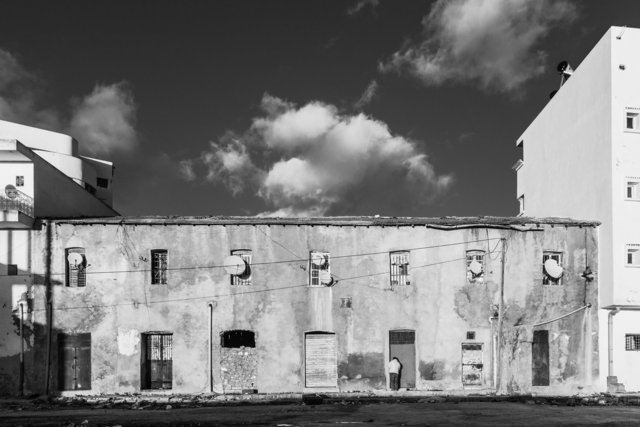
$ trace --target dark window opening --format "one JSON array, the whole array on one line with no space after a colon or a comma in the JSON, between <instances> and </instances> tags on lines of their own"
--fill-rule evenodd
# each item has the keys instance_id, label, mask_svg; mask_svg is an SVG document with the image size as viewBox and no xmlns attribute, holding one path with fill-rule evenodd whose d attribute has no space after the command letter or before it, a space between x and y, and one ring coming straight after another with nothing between
<instances>
[{"instance_id":1,"label":"dark window opening","mask_svg":"<svg viewBox=\"0 0 640 427\"><path fill-rule=\"evenodd\" d=\"M389 336L390 344L414 344L415 340L415 331L390 331Z\"/></svg>"},{"instance_id":2,"label":"dark window opening","mask_svg":"<svg viewBox=\"0 0 640 427\"><path fill-rule=\"evenodd\" d=\"M143 345L141 369L142 389L172 389L172 334L168 333L148 333L143 335L142 345Z\"/></svg>"},{"instance_id":3,"label":"dark window opening","mask_svg":"<svg viewBox=\"0 0 640 427\"><path fill-rule=\"evenodd\" d=\"M168 254L167 250L161 249L156 250L151 250L151 284L167 284L167 262Z\"/></svg>"},{"instance_id":4,"label":"dark window opening","mask_svg":"<svg viewBox=\"0 0 640 427\"><path fill-rule=\"evenodd\" d=\"M24 176L16 176L16 187L19 187L24 186Z\"/></svg>"},{"instance_id":5,"label":"dark window opening","mask_svg":"<svg viewBox=\"0 0 640 427\"><path fill-rule=\"evenodd\" d=\"M243 330L229 330L231 331L226 331L221 334L221 346L227 348L251 347L255 347L255 335L253 331Z\"/></svg>"},{"instance_id":6,"label":"dark window opening","mask_svg":"<svg viewBox=\"0 0 640 427\"><path fill-rule=\"evenodd\" d=\"M475 340L476 338L476 332L474 331L467 331L466 335L466 339L469 340Z\"/></svg>"},{"instance_id":7,"label":"dark window opening","mask_svg":"<svg viewBox=\"0 0 640 427\"><path fill-rule=\"evenodd\" d=\"M97 180L97 186L103 188L108 188L109 182L109 180L105 178L102 178L98 177Z\"/></svg>"},{"instance_id":8,"label":"dark window opening","mask_svg":"<svg viewBox=\"0 0 640 427\"><path fill-rule=\"evenodd\" d=\"M550 382L549 367L549 337L548 330L537 330L533 332L532 355L532 386L549 386Z\"/></svg>"},{"instance_id":9,"label":"dark window opening","mask_svg":"<svg viewBox=\"0 0 640 427\"><path fill-rule=\"evenodd\" d=\"M351 308L352 306L352 298L350 297L343 297L345 298L341 298L341 308Z\"/></svg>"},{"instance_id":10,"label":"dark window opening","mask_svg":"<svg viewBox=\"0 0 640 427\"><path fill-rule=\"evenodd\" d=\"M18 275L18 268L16 264L8 264L7 267L7 275L12 276Z\"/></svg>"}]
</instances>

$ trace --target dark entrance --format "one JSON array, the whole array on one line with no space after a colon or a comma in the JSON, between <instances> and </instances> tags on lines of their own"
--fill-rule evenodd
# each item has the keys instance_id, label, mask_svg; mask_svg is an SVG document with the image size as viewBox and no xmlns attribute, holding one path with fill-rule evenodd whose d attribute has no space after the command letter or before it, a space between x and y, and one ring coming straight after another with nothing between
<instances>
[{"instance_id":1,"label":"dark entrance","mask_svg":"<svg viewBox=\"0 0 640 427\"><path fill-rule=\"evenodd\" d=\"M59 357L58 362L59 384L59 390L87 390L91 389L91 333L85 333L76 335L58 334L58 341Z\"/></svg>"},{"instance_id":2,"label":"dark entrance","mask_svg":"<svg viewBox=\"0 0 640 427\"><path fill-rule=\"evenodd\" d=\"M143 335L143 344L144 348L142 353L143 357L141 370L142 386L143 389L172 389L172 334L168 333L148 333Z\"/></svg>"},{"instance_id":3,"label":"dark entrance","mask_svg":"<svg viewBox=\"0 0 640 427\"><path fill-rule=\"evenodd\" d=\"M415 331L411 330L395 330L389 332L389 341L390 345L389 352L389 360L393 359L393 357L397 357L402 365L402 369L400 375L400 388L415 388L416 380L415 373L416 369L415 362L416 355L415 350Z\"/></svg>"},{"instance_id":4,"label":"dark entrance","mask_svg":"<svg viewBox=\"0 0 640 427\"><path fill-rule=\"evenodd\" d=\"M532 355L532 386L547 386L550 384L549 375L549 339L547 330L538 330L533 332Z\"/></svg>"}]
</instances>

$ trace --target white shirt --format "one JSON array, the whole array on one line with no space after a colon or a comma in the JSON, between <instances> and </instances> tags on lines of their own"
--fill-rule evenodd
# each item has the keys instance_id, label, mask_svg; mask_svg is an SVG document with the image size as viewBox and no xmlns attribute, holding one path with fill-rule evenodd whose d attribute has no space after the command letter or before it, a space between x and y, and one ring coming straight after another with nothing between
<instances>
[{"instance_id":1,"label":"white shirt","mask_svg":"<svg viewBox=\"0 0 640 427\"><path fill-rule=\"evenodd\" d=\"M389 373L393 373L398 374L400 370L401 366L401 365L398 360L394 359L393 359L388 363Z\"/></svg>"}]
</instances>

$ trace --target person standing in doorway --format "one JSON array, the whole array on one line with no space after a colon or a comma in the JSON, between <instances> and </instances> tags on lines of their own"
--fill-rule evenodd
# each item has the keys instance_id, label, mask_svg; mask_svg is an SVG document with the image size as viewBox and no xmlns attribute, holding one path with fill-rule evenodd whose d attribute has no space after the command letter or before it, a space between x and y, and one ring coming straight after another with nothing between
<instances>
[{"instance_id":1,"label":"person standing in doorway","mask_svg":"<svg viewBox=\"0 0 640 427\"><path fill-rule=\"evenodd\" d=\"M389 362L388 366L390 382L390 389L396 392L399 388L400 373L402 368L402 365L397 357L393 357L391 361Z\"/></svg>"}]
</instances>

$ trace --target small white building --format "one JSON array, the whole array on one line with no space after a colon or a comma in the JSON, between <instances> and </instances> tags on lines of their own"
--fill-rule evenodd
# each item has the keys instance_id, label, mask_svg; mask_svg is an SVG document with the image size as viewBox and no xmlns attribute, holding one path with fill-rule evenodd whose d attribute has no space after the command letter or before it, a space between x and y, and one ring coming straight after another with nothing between
<instances>
[{"instance_id":1,"label":"small white building","mask_svg":"<svg viewBox=\"0 0 640 427\"><path fill-rule=\"evenodd\" d=\"M516 143L524 156L513 166L517 173L517 196L520 202L520 214L528 216L563 216L601 221L599 240L600 266L597 279L599 284L600 329L601 379L607 378L607 388L611 391L640 391L640 87L640 29L612 26L529 126Z\"/></svg>"},{"instance_id":2,"label":"small white building","mask_svg":"<svg viewBox=\"0 0 640 427\"><path fill-rule=\"evenodd\" d=\"M38 218L79 218L113 216L118 214L112 207L112 188L113 166L111 162L78 156L78 142L70 136L0 120L0 300L4 301L0 306L0 360L18 359L21 347L21 339L13 332L17 329L13 322L15 310L25 298L25 293L33 284L34 276L32 271L33 255L33 230L40 228Z\"/></svg>"}]
</instances>

